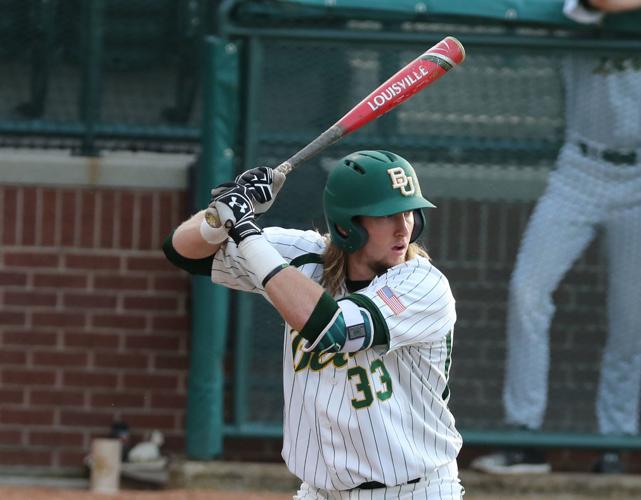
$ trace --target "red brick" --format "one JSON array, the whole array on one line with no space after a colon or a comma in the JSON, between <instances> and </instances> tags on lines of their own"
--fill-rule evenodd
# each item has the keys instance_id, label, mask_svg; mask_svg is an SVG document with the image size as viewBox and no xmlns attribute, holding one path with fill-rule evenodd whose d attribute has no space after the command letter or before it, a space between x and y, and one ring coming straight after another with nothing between
<instances>
[{"instance_id":1,"label":"red brick","mask_svg":"<svg viewBox=\"0 0 641 500\"><path fill-rule=\"evenodd\" d=\"M133 192L120 192L119 209L119 215L118 219L120 228L119 235L119 248L128 249L133 248L134 219L133 214L135 208Z\"/></svg>"},{"instance_id":2,"label":"red brick","mask_svg":"<svg viewBox=\"0 0 641 500\"><path fill-rule=\"evenodd\" d=\"M177 424L177 419L175 413L171 412L165 413L159 413L157 410L152 413L131 413L123 412L122 418L129 423L130 427L140 429L150 429L171 430L175 428Z\"/></svg>"},{"instance_id":3,"label":"red brick","mask_svg":"<svg viewBox=\"0 0 641 500\"><path fill-rule=\"evenodd\" d=\"M48 450L37 450L29 449L21 446L14 449L9 447L4 448L0 454L0 465L13 466L18 464L24 466L50 466L52 458L52 451Z\"/></svg>"},{"instance_id":4,"label":"red brick","mask_svg":"<svg viewBox=\"0 0 641 500\"><path fill-rule=\"evenodd\" d=\"M95 410L85 411L63 410L61 413L60 420L61 424L66 426L91 427L95 427L105 429L109 429L111 426L114 418L113 411L101 411Z\"/></svg>"},{"instance_id":5,"label":"red brick","mask_svg":"<svg viewBox=\"0 0 641 500\"><path fill-rule=\"evenodd\" d=\"M1 349L0 352L0 366L9 365L17 365L21 366L26 364L27 357L26 356L26 352L22 351L13 351L5 349Z\"/></svg>"},{"instance_id":6,"label":"red brick","mask_svg":"<svg viewBox=\"0 0 641 500\"><path fill-rule=\"evenodd\" d=\"M2 380L4 386L13 384L23 386L51 386L55 384L56 375L54 371L29 369L3 369Z\"/></svg>"},{"instance_id":7,"label":"red brick","mask_svg":"<svg viewBox=\"0 0 641 500\"><path fill-rule=\"evenodd\" d=\"M65 293L63 299L63 306L70 308L97 309L103 308L115 309L117 304L117 296L112 295L89 293L80 294L78 293Z\"/></svg>"},{"instance_id":8,"label":"red brick","mask_svg":"<svg viewBox=\"0 0 641 500\"><path fill-rule=\"evenodd\" d=\"M178 381L175 375L144 374L140 374L124 373L124 386L130 388L154 389L172 391L178 387Z\"/></svg>"},{"instance_id":9,"label":"red brick","mask_svg":"<svg viewBox=\"0 0 641 500\"><path fill-rule=\"evenodd\" d=\"M127 352L125 353L96 353L94 357L94 363L97 368L114 368L127 369L146 370L150 365L149 356L144 354L138 353Z\"/></svg>"},{"instance_id":10,"label":"red brick","mask_svg":"<svg viewBox=\"0 0 641 500\"><path fill-rule=\"evenodd\" d=\"M37 410L32 408L26 409L20 409L4 407L0 415L0 422L4 424L17 424L26 426L49 425L53 424L54 420L54 415L53 410Z\"/></svg>"},{"instance_id":11,"label":"red brick","mask_svg":"<svg viewBox=\"0 0 641 500\"><path fill-rule=\"evenodd\" d=\"M1 226L3 231L2 238L3 245L15 245L17 241L17 236L16 232L17 228L17 189L12 187L2 187L2 216L3 220Z\"/></svg>"},{"instance_id":12,"label":"red brick","mask_svg":"<svg viewBox=\"0 0 641 500\"><path fill-rule=\"evenodd\" d=\"M95 327L106 328L131 329L145 329L147 322L145 316L104 314L95 314L93 317L93 324Z\"/></svg>"},{"instance_id":13,"label":"red brick","mask_svg":"<svg viewBox=\"0 0 641 500\"><path fill-rule=\"evenodd\" d=\"M190 324L190 319L187 315L171 316L167 316L155 315L152 319L152 331L168 331L166 330L174 331L189 332L191 323Z\"/></svg>"},{"instance_id":14,"label":"red brick","mask_svg":"<svg viewBox=\"0 0 641 500\"><path fill-rule=\"evenodd\" d=\"M41 203L38 218L40 230L40 241L43 246L52 246L57 243L56 236L59 223L56 216L57 210L57 194L56 190L50 189L41 189Z\"/></svg>"},{"instance_id":15,"label":"red brick","mask_svg":"<svg viewBox=\"0 0 641 500\"><path fill-rule=\"evenodd\" d=\"M96 275L94 278L94 288L99 289L128 290L147 290L148 286L148 278L145 276L135 276L113 275Z\"/></svg>"},{"instance_id":16,"label":"red brick","mask_svg":"<svg viewBox=\"0 0 641 500\"><path fill-rule=\"evenodd\" d=\"M23 444L23 434L21 430L17 429L0 429L0 445L4 446L19 445Z\"/></svg>"},{"instance_id":17,"label":"red brick","mask_svg":"<svg viewBox=\"0 0 641 500\"><path fill-rule=\"evenodd\" d=\"M167 291L189 293L191 284L191 282L187 274L183 273L177 274L174 276L154 276L152 284L152 288L159 291Z\"/></svg>"},{"instance_id":18,"label":"red brick","mask_svg":"<svg viewBox=\"0 0 641 500\"><path fill-rule=\"evenodd\" d=\"M124 298L124 302L123 305L125 309L160 311L174 311L178 309L178 301L175 296L168 297L156 296L130 296Z\"/></svg>"},{"instance_id":19,"label":"red brick","mask_svg":"<svg viewBox=\"0 0 641 500\"><path fill-rule=\"evenodd\" d=\"M36 232L37 228L36 224L37 198L36 189L32 187L24 187L22 190L22 221L20 221L22 231L21 244L25 246L32 246L36 244Z\"/></svg>"},{"instance_id":20,"label":"red brick","mask_svg":"<svg viewBox=\"0 0 641 500\"><path fill-rule=\"evenodd\" d=\"M24 312L0 311L0 325L24 325L26 320L26 316Z\"/></svg>"},{"instance_id":21,"label":"red brick","mask_svg":"<svg viewBox=\"0 0 641 500\"><path fill-rule=\"evenodd\" d=\"M127 335L125 338L125 349L149 349L167 351L175 351L179 349L180 345L180 339L176 336L159 335L155 333L145 335Z\"/></svg>"},{"instance_id":22,"label":"red brick","mask_svg":"<svg viewBox=\"0 0 641 500\"><path fill-rule=\"evenodd\" d=\"M62 191L61 210L61 221L62 225L61 236L61 245L71 247L75 246L76 242L77 225L76 218L79 213L79 207L76 200L78 195L75 191Z\"/></svg>"},{"instance_id":23,"label":"red brick","mask_svg":"<svg viewBox=\"0 0 641 500\"><path fill-rule=\"evenodd\" d=\"M68 468L74 467L75 468L84 463L84 460L87 454L87 450L84 446L83 449L75 451L71 450L61 450L58 454L58 466Z\"/></svg>"},{"instance_id":24,"label":"red brick","mask_svg":"<svg viewBox=\"0 0 641 500\"><path fill-rule=\"evenodd\" d=\"M32 406L46 406L61 407L68 406L76 408L84 405L84 393L79 391L75 391L65 388L58 390L40 390L34 389L31 391L29 401Z\"/></svg>"},{"instance_id":25,"label":"red brick","mask_svg":"<svg viewBox=\"0 0 641 500\"><path fill-rule=\"evenodd\" d=\"M85 331L74 332L72 331L68 331L63 334L63 342L66 347L104 348L117 348L120 342L120 334L100 333L96 333Z\"/></svg>"},{"instance_id":26,"label":"red brick","mask_svg":"<svg viewBox=\"0 0 641 500\"><path fill-rule=\"evenodd\" d=\"M10 404L23 404L25 399L25 391L21 389L17 388L0 388L0 403L4 406Z\"/></svg>"},{"instance_id":27,"label":"red brick","mask_svg":"<svg viewBox=\"0 0 641 500\"><path fill-rule=\"evenodd\" d=\"M76 387L86 387L90 388L107 387L111 388L117 386L118 376L114 373L97 372L79 371L65 371L63 374L63 386Z\"/></svg>"},{"instance_id":28,"label":"red brick","mask_svg":"<svg viewBox=\"0 0 641 500\"><path fill-rule=\"evenodd\" d=\"M11 271L0 271L0 286L25 286L27 282L27 274L19 272Z\"/></svg>"},{"instance_id":29,"label":"red brick","mask_svg":"<svg viewBox=\"0 0 641 500\"><path fill-rule=\"evenodd\" d=\"M168 236L175 227L177 218L175 212L174 201L175 193L167 192L161 192L159 196L158 208L155 214L158 230L156 237L161 243ZM184 195L184 192L179 194Z\"/></svg>"},{"instance_id":30,"label":"red brick","mask_svg":"<svg viewBox=\"0 0 641 500\"><path fill-rule=\"evenodd\" d=\"M169 433L165 433L165 441L163 446L164 450L174 450L180 454L185 448L185 438L183 434L177 435ZM185 425L182 421L182 414L181 416L181 422L178 424L181 429L185 427Z\"/></svg>"},{"instance_id":31,"label":"red brick","mask_svg":"<svg viewBox=\"0 0 641 500\"><path fill-rule=\"evenodd\" d=\"M155 216L154 210L155 208L155 196L150 193L144 193L139 193L137 197L136 203L139 216L139 226L137 230L138 240L137 248L144 250L157 249L153 247L153 220Z\"/></svg>"},{"instance_id":32,"label":"red brick","mask_svg":"<svg viewBox=\"0 0 641 500\"><path fill-rule=\"evenodd\" d=\"M116 207L115 196L115 192L112 190L105 190L98 193L98 195L101 205L101 210L99 226L99 242L98 246L101 248L114 248L114 241L115 233L114 216Z\"/></svg>"},{"instance_id":33,"label":"red brick","mask_svg":"<svg viewBox=\"0 0 641 500\"><path fill-rule=\"evenodd\" d=\"M96 194L94 190L85 189L80 194L81 203L79 241L79 246L89 248L94 247L94 234L97 230L95 199Z\"/></svg>"},{"instance_id":34,"label":"red brick","mask_svg":"<svg viewBox=\"0 0 641 500\"><path fill-rule=\"evenodd\" d=\"M99 269L104 270L118 270L120 267L120 258L116 256L81 254L67 254L65 257L65 267L72 269L80 269L95 270Z\"/></svg>"},{"instance_id":35,"label":"red brick","mask_svg":"<svg viewBox=\"0 0 641 500\"><path fill-rule=\"evenodd\" d=\"M45 351L39 351L32 354L34 363L36 366L43 367L65 367L82 368L87 366L88 360L88 354L84 352L67 352Z\"/></svg>"},{"instance_id":36,"label":"red brick","mask_svg":"<svg viewBox=\"0 0 641 500\"><path fill-rule=\"evenodd\" d=\"M183 394L160 392L156 392L151 394L150 405L153 408L159 408L180 410L184 410L186 408L187 400L187 396Z\"/></svg>"},{"instance_id":37,"label":"red brick","mask_svg":"<svg viewBox=\"0 0 641 500\"><path fill-rule=\"evenodd\" d=\"M132 256L125 259L126 270L133 271L159 271L172 272L176 269L165 257L160 251L159 251L144 257L138 257Z\"/></svg>"},{"instance_id":38,"label":"red brick","mask_svg":"<svg viewBox=\"0 0 641 500\"><path fill-rule=\"evenodd\" d=\"M81 288L87 288L88 282L87 275L82 275L65 272L65 274L57 273L38 273L34 275L34 286L40 288L46 287L59 288L70 288L74 289Z\"/></svg>"},{"instance_id":39,"label":"red brick","mask_svg":"<svg viewBox=\"0 0 641 500\"><path fill-rule=\"evenodd\" d=\"M189 365L189 360L187 354L181 355L168 355L156 355L154 362L154 367L159 370L187 370Z\"/></svg>"},{"instance_id":40,"label":"red brick","mask_svg":"<svg viewBox=\"0 0 641 500\"><path fill-rule=\"evenodd\" d=\"M30 252L5 252L4 257L5 266L25 267L32 268L57 268L59 264L59 256L54 253L40 252L42 253Z\"/></svg>"},{"instance_id":41,"label":"red brick","mask_svg":"<svg viewBox=\"0 0 641 500\"><path fill-rule=\"evenodd\" d=\"M5 291L4 303L8 305L37 306L47 306L52 307L56 305L57 297L55 293L49 292L45 292L26 290L28 291Z\"/></svg>"},{"instance_id":42,"label":"red brick","mask_svg":"<svg viewBox=\"0 0 641 500\"><path fill-rule=\"evenodd\" d=\"M106 407L119 409L126 408L141 408L145 406L145 401L146 399L144 394L127 394L120 392L110 392L106 393L92 394L90 404L92 408L104 408Z\"/></svg>"},{"instance_id":43,"label":"red brick","mask_svg":"<svg viewBox=\"0 0 641 500\"><path fill-rule=\"evenodd\" d=\"M46 446L56 448L70 448L83 446L84 441L84 434L81 432L58 430L54 428L45 432L41 431L32 431L28 432L28 440L29 444L37 446Z\"/></svg>"},{"instance_id":44,"label":"red brick","mask_svg":"<svg viewBox=\"0 0 641 500\"><path fill-rule=\"evenodd\" d=\"M58 335L56 331L40 330L20 330L17 329L13 330L5 330L3 337L4 345L38 346L53 346L57 344L58 340Z\"/></svg>"},{"instance_id":45,"label":"red brick","mask_svg":"<svg viewBox=\"0 0 641 500\"><path fill-rule=\"evenodd\" d=\"M84 315L82 313L70 311L56 312L50 311L52 312L32 312L32 322L34 326L61 327L77 327L84 326L86 322Z\"/></svg>"}]
</instances>

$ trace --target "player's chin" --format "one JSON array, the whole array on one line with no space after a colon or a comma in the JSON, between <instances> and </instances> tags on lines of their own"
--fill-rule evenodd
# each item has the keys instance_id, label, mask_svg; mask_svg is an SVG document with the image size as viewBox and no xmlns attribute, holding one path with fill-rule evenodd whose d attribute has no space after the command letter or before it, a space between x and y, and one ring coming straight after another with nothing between
<instances>
[{"instance_id":1,"label":"player's chin","mask_svg":"<svg viewBox=\"0 0 641 500\"><path fill-rule=\"evenodd\" d=\"M387 267L390 268L403 263L405 262L406 252L406 251L401 252L397 252L395 251L391 255L390 254L386 260Z\"/></svg>"}]
</instances>

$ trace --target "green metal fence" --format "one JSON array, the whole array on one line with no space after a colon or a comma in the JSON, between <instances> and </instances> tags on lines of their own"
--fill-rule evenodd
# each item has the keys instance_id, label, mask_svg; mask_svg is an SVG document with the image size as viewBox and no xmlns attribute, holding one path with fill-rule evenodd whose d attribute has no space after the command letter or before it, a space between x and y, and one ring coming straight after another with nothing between
<instances>
[{"instance_id":1,"label":"green metal fence","mask_svg":"<svg viewBox=\"0 0 641 500\"><path fill-rule=\"evenodd\" d=\"M638 36L579 30L490 20L438 18L408 22L382 20L374 14L348 12L344 17L336 10L307 11L300 18L290 9L278 10L274 3L226 2L218 45L233 44L239 61L238 88L229 87L228 102L237 102L241 111L232 131L220 116L204 117L226 132L227 144L218 144L218 155L232 154L235 172L261 164L276 165L310 141L396 70L448 34L459 37L467 49L467 61L441 81L392 112L331 147L292 174L275 208L262 220L265 224L324 229L319 194L332 161L358 148L386 148L409 158L415 165L427 196L440 207L430 220L425 242L436 262L450 278L459 308L451 404L467 443L589 447L640 447L641 439L599 436L596 429L593 406L600 351L605 337L604 280L601 249L597 241L575 266L559 292L560 319L556 319L552 334L553 366L550 376L550 409L542 433L512 433L502 427L501 385L505 346L504 321L507 283L525 221L546 180L563 139L564 119L560 62L567 54L634 54L641 46ZM230 436L280 436L282 412L281 377L282 321L260 297L233 294L229 333L233 364L225 385L232 404L226 405L223 433ZM588 304L578 298L581 292L591 296ZM215 161L204 167L216 169Z\"/></svg>"},{"instance_id":2,"label":"green metal fence","mask_svg":"<svg viewBox=\"0 0 641 500\"><path fill-rule=\"evenodd\" d=\"M0 22L0 66L3 82L0 88L0 129L4 143L21 146L23 137L39 138L40 145L72 144L84 154L93 154L117 140L129 141L116 147L131 147L134 139L138 147L163 148L163 141L197 143L200 136L201 97L200 74L203 36L215 29L218 1L187 0L0 0L2 15Z\"/></svg>"}]
</instances>

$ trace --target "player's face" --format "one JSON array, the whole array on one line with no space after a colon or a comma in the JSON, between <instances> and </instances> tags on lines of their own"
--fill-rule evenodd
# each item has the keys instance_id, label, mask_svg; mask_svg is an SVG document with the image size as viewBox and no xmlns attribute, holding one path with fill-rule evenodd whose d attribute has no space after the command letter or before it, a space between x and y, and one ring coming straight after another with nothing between
<instances>
[{"instance_id":1,"label":"player's face","mask_svg":"<svg viewBox=\"0 0 641 500\"><path fill-rule=\"evenodd\" d=\"M370 279L385 272L391 267L405 262L406 255L414 225L413 211L408 211L387 216L380 217L364 216L359 219L361 224L368 234L368 241L361 249L349 255L349 279L360 280Z\"/></svg>"}]
</instances>

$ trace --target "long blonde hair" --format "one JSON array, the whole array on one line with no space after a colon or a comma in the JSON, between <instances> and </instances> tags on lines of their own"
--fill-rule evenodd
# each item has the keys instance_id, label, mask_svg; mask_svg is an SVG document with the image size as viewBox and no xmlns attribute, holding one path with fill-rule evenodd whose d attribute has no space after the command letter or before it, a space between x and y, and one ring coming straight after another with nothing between
<instances>
[{"instance_id":1,"label":"long blonde hair","mask_svg":"<svg viewBox=\"0 0 641 500\"><path fill-rule=\"evenodd\" d=\"M326 243L326 248L322 255L324 269L321 283L328 293L333 296L337 294L343 288L347 274L347 252L333 244L329 234L324 234L323 237ZM409 246L406 253L405 260L410 260L419 256L430 259L429 255L425 249L417 243L413 242Z\"/></svg>"}]
</instances>

